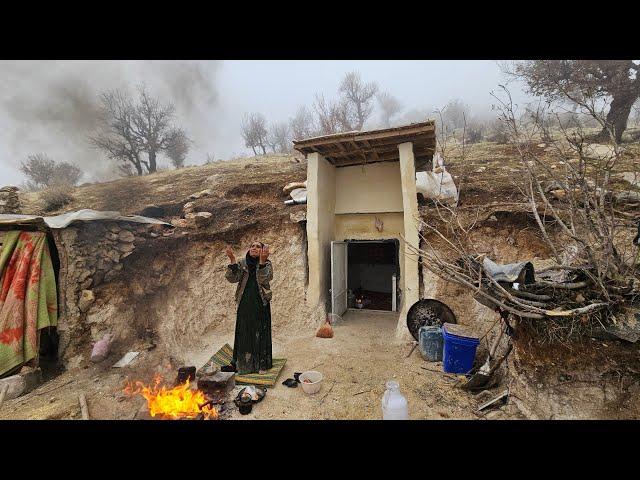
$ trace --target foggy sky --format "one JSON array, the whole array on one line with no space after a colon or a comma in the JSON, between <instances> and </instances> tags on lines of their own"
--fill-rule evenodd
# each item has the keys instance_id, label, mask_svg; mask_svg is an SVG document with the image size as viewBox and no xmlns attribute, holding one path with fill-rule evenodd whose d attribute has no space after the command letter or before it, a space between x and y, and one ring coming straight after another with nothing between
<instances>
[{"instance_id":1,"label":"foggy sky","mask_svg":"<svg viewBox=\"0 0 640 480\"><path fill-rule=\"evenodd\" d=\"M244 112L261 112L270 121L287 121L301 105L311 106L315 93L324 93L327 98L335 97L341 78L349 71L358 70L365 81L376 81L381 89L397 97L405 108L400 117L410 111L433 118L433 110L456 98L463 100L475 115L489 114L492 101L490 92L505 82L496 61L1 61L0 66L0 185L21 184L25 179L17 167L31 153L44 152L56 160L74 162L86 172L81 182L114 177L115 162L109 161L88 145L87 136L97 128L98 95L108 89L120 88L133 92L143 82L151 93L176 105L176 125L183 126L194 143L185 164L203 164L209 152L218 160L249 154L240 137L240 123ZM510 87L515 102L525 102L526 98L520 85L513 83ZM379 113L375 110L369 126L376 126Z\"/></svg>"}]
</instances>

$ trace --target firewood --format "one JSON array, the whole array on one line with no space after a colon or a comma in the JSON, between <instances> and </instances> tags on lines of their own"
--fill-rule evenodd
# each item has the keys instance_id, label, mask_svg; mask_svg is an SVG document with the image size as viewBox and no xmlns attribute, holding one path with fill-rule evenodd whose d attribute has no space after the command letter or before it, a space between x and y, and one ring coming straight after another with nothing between
<instances>
[{"instance_id":1,"label":"firewood","mask_svg":"<svg viewBox=\"0 0 640 480\"><path fill-rule=\"evenodd\" d=\"M86 400L85 395L84 393L80 393L79 396L79 401L81 409L82 417L83 420L89 420L89 415L88 408Z\"/></svg>"},{"instance_id":2,"label":"firewood","mask_svg":"<svg viewBox=\"0 0 640 480\"><path fill-rule=\"evenodd\" d=\"M5 398L6 394L7 393L9 388L9 384L5 384L0 392L0 408L1 408Z\"/></svg>"}]
</instances>

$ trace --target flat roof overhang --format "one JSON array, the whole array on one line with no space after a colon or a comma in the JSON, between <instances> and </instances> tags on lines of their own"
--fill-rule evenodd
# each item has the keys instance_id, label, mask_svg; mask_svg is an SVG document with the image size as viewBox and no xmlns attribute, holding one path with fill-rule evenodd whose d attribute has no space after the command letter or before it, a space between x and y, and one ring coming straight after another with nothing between
<instances>
[{"instance_id":1,"label":"flat roof overhang","mask_svg":"<svg viewBox=\"0 0 640 480\"><path fill-rule=\"evenodd\" d=\"M294 148L303 154L318 153L336 167L399 160L398 144L412 142L416 164L423 164L431 160L435 152L436 144L435 122L430 120L425 122L385 129L360 132L356 131L346 132L300 140L293 140Z\"/></svg>"}]
</instances>

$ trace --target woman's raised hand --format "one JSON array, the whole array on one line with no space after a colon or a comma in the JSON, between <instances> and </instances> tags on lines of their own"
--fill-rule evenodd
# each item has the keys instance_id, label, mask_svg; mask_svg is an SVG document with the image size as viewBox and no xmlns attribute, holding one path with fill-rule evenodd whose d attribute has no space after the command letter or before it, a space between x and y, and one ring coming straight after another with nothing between
<instances>
[{"instance_id":1,"label":"woman's raised hand","mask_svg":"<svg viewBox=\"0 0 640 480\"><path fill-rule=\"evenodd\" d=\"M227 246L225 252L229 259L231 264L235 264L236 262L236 261L232 248L229 246Z\"/></svg>"},{"instance_id":2,"label":"woman's raised hand","mask_svg":"<svg viewBox=\"0 0 640 480\"><path fill-rule=\"evenodd\" d=\"M260 257L260 264L264 265L266 262L270 254L269 247L269 246L265 244L262 248L261 250Z\"/></svg>"}]
</instances>

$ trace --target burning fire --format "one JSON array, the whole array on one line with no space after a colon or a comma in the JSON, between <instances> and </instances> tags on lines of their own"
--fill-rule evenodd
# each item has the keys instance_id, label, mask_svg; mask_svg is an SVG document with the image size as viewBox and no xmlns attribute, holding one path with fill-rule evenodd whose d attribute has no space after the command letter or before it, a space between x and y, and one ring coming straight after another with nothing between
<instances>
[{"instance_id":1,"label":"burning fire","mask_svg":"<svg viewBox=\"0 0 640 480\"><path fill-rule=\"evenodd\" d=\"M128 395L141 394L147 401L148 411L152 417L158 416L168 419L194 418L203 413L205 419L215 419L218 417L217 410L208 403L202 391L190 389L190 383L188 379L185 383L172 388L168 388L163 385L161 387L162 379L158 374L154 380L154 384L152 387L146 386L140 381L136 381L135 384L129 383L124 387L124 393Z\"/></svg>"}]
</instances>

